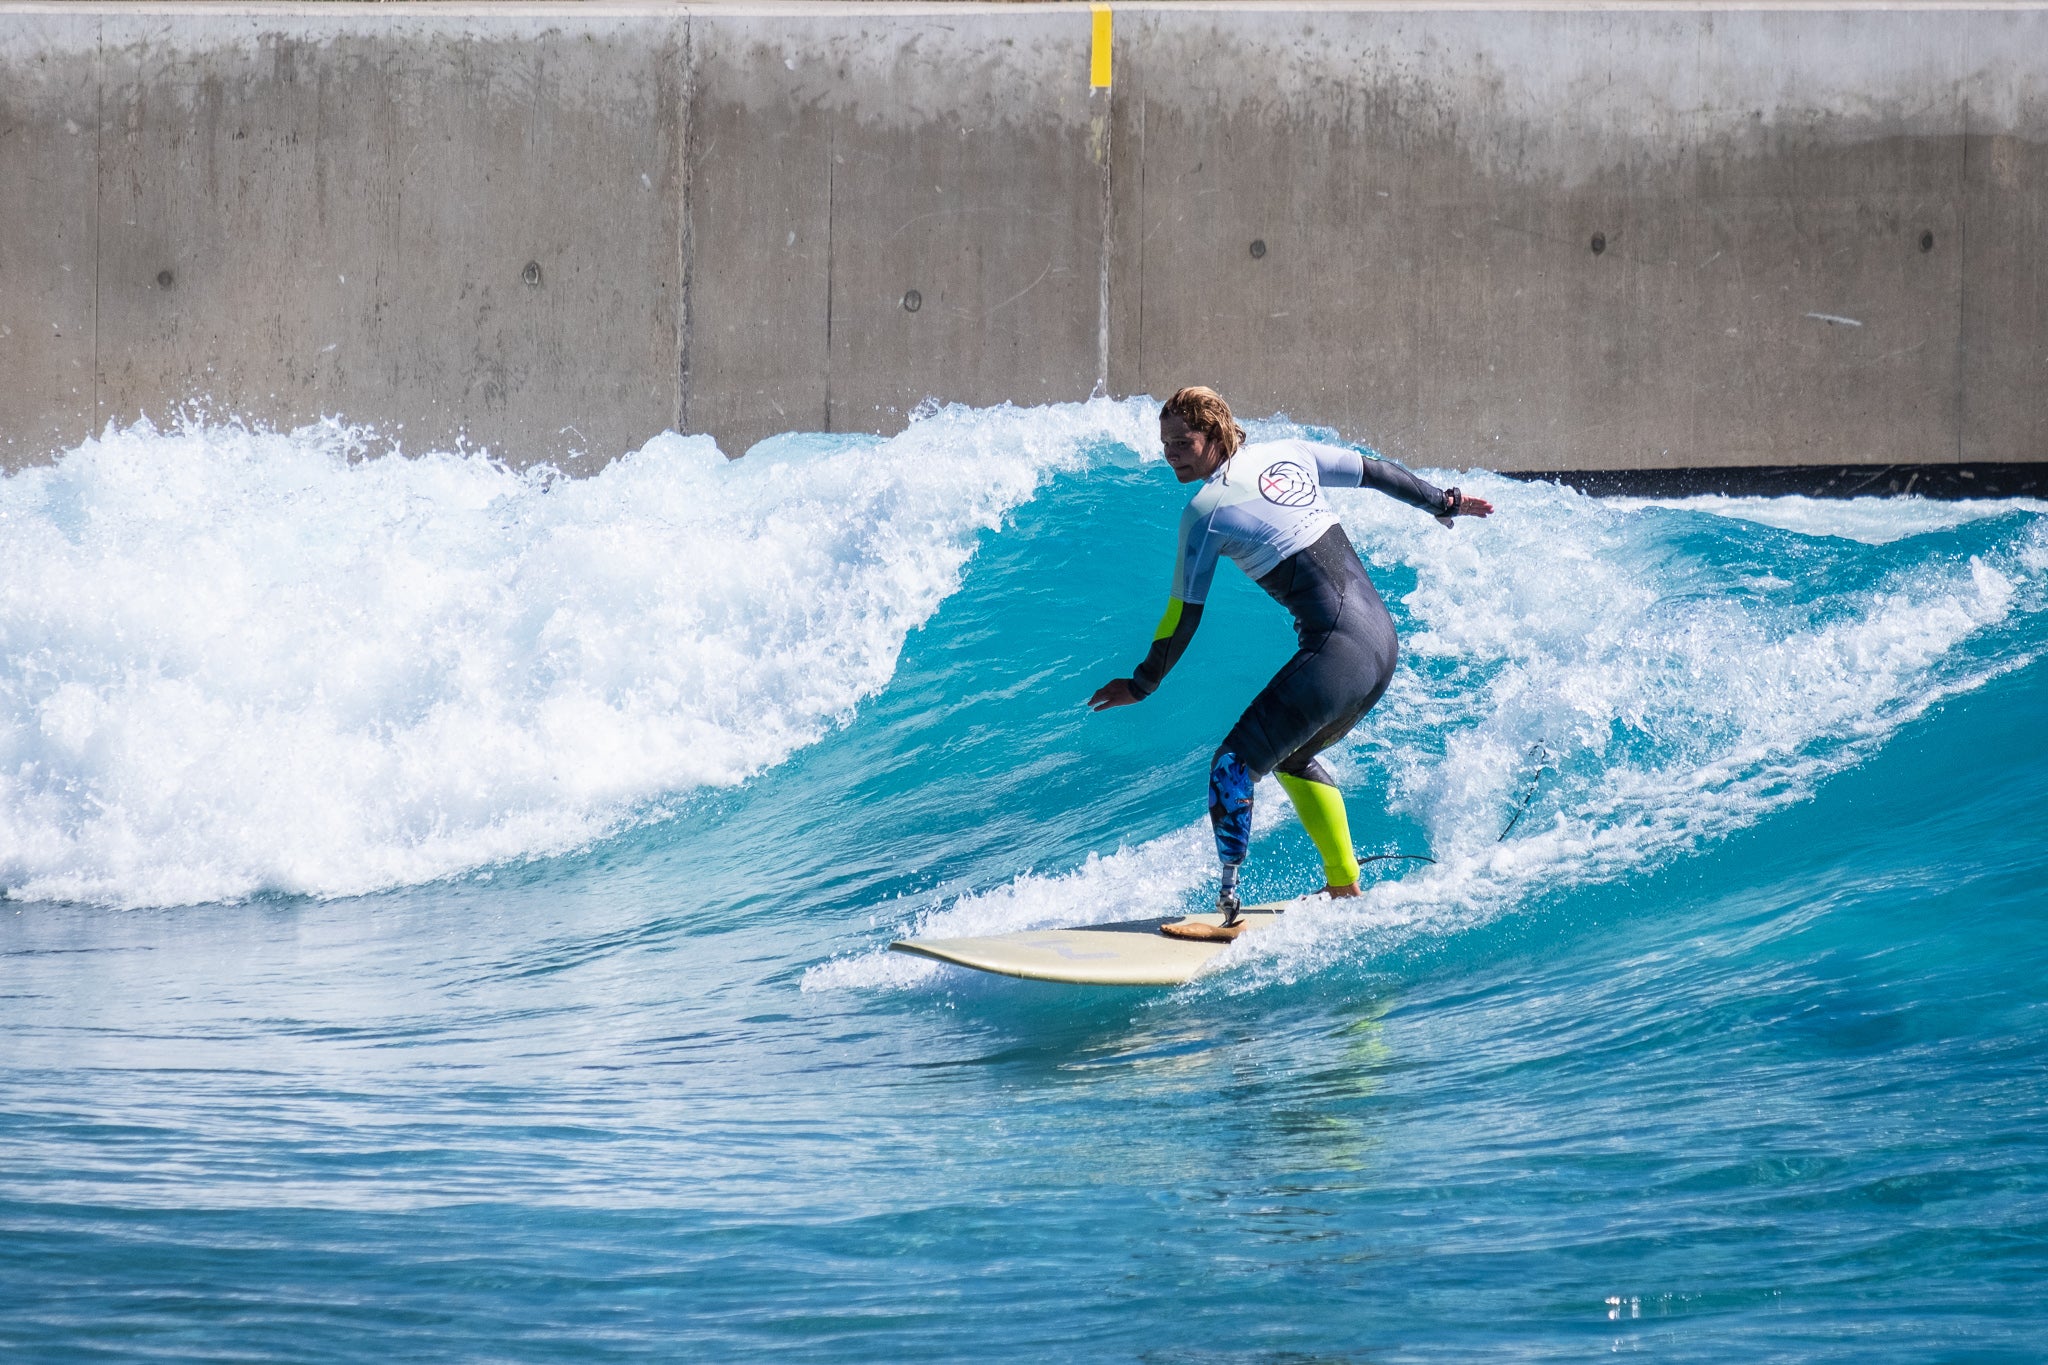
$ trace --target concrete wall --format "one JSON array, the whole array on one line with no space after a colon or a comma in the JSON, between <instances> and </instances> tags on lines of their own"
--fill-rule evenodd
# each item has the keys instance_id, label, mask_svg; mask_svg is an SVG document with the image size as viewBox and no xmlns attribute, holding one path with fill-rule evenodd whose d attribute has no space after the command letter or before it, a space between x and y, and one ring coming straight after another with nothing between
<instances>
[{"instance_id":1,"label":"concrete wall","mask_svg":"<svg viewBox=\"0 0 2048 1365\"><path fill-rule=\"evenodd\" d=\"M18 463L97 429L203 396L215 412L290 423L333 412L390 425L411 445L447 440L457 429L537 455L561 452L582 428L608 454L679 419L681 260L680 123L686 31L673 20L642 16L574 26L543 18L183 13L72 8L55 14L0 12L0 440L0 457Z\"/></svg>"},{"instance_id":2,"label":"concrete wall","mask_svg":"<svg viewBox=\"0 0 2048 1365\"><path fill-rule=\"evenodd\" d=\"M711 431L730 453L783 429L893 430L921 399L1027 403L1215 383L1247 414L1287 411L1425 463L1518 469L2048 460L2048 8L1675 9L1117 6L1111 88L1090 89L1090 11L1074 6L0 5L0 465L31 463L115 422L205 397L214 411L285 424L333 413L380 424L415 449L464 433L517 461L617 455L667 427Z\"/></svg>"},{"instance_id":3,"label":"concrete wall","mask_svg":"<svg viewBox=\"0 0 2048 1365\"><path fill-rule=\"evenodd\" d=\"M688 107L690 315L685 423L715 433L731 454L764 435L787 430L895 430L926 395L977 404L1086 398L1097 382L1105 168L1090 148L1089 12L1001 9L964 14L949 10L812 10L769 17L701 12L691 20L692 80Z\"/></svg>"}]
</instances>

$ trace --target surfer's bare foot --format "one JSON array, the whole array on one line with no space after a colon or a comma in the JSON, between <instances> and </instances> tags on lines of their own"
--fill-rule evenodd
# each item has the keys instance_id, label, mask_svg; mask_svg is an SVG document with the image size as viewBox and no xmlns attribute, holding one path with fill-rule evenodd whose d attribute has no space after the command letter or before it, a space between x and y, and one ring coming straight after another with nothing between
<instances>
[{"instance_id":1,"label":"surfer's bare foot","mask_svg":"<svg viewBox=\"0 0 2048 1365\"><path fill-rule=\"evenodd\" d=\"M1346 898L1357 897L1362 893L1359 882L1354 882L1344 886L1327 885L1323 890L1323 894L1331 898Z\"/></svg>"},{"instance_id":2,"label":"surfer's bare foot","mask_svg":"<svg viewBox=\"0 0 2048 1365\"><path fill-rule=\"evenodd\" d=\"M1242 920L1227 926L1200 919L1188 919L1161 925L1160 932L1167 936L1194 941L1232 941L1250 927L1249 921Z\"/></svg>"}]
</instances>

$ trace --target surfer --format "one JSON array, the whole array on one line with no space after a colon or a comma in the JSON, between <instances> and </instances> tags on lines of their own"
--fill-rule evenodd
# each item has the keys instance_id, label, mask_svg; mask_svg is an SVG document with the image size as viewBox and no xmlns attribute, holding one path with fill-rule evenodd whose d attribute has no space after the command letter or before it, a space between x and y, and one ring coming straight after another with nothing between
<instances>
[{"instance_id":1,"label":"surfer","mask_svg":"<svg viewBox=\"0 0 2048 1365\"><path fill-rule=\"evenodd\" d=\"M1130 677L1111 680L1089 698L1092 711L1134 704L1154 692L1194 636L1219 556L1228 556L1293 615L1300 649L1254 699L1213 755L1208 788L1209 812L1222 871L1218 908L1225 915L1221 927L1195 921L1165 927L1179 937L1234 938L1243 929L1235 883L1249 846L1254 785L1274 771L1321 856L1329 896L1357 896L1360 871L1341 794L1316 756L1350 731L1381 697L1392 676L1398 650L1393 621L1321 491L1323 486L1370 487L1430 513L1449 529L1457 516L1487 517L1493 509L1484 499L1434 487L1399 464L1361 450L1296 439L1249 444L1222 396L1199 385L1178 390L1162 407L1159 426L1166 460L1180 482L1202 484L1183 512L1171 595L1147 656Z\"/></svg>"}]
</instances>

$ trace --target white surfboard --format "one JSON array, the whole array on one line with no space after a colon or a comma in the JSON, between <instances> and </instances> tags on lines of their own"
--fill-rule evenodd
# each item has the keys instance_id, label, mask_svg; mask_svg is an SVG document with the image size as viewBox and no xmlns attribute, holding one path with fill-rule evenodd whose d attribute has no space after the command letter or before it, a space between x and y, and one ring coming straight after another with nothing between
<instances>
[{"instance_id":1,"label":"white surfboard","mask_svg":"<svg viewBox=\"0 0 2048 1365\"><path fill-rule=\"evenodd\" d=\"M1229 944L1173 938L1160 933L1160 926L1182 918L1221 924L1221 914L1211 914L1143 920L1066 929L1045 929L979 937L898 940L889 945L892 949L982 971L1027 979L1072 984L1149 986L1184 985ZM1250 934L1274 920L1285 904L1249 907L1242 912Z\"/></svg>"}]
</instances>

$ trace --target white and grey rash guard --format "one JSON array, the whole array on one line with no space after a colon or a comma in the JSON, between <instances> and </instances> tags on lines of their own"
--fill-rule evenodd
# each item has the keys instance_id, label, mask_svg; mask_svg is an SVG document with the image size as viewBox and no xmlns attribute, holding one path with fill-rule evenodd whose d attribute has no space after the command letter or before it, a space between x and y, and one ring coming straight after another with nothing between
<instances>
[{"instance_id":1,"label":"white and grey rash guard","mask_svg":"<svg viewBox=\"0 0 2048 1365\"><path fill-rule=\"evenodd\" d=\"M1183 511L1171 596L1147 656L1132 676L1133 691L1140 697L1149 696L1184 651L1197 626L1219 557L1230 557L1255 581L1263 578L1291 556L1311 546L1338 523L1321 490L1324 486L1370 487L1437 516L1450 512L1453 498L1392 461L1356 449L1292 438L1244 445L1206 480Z\"/></svg>"}]
</instances>

